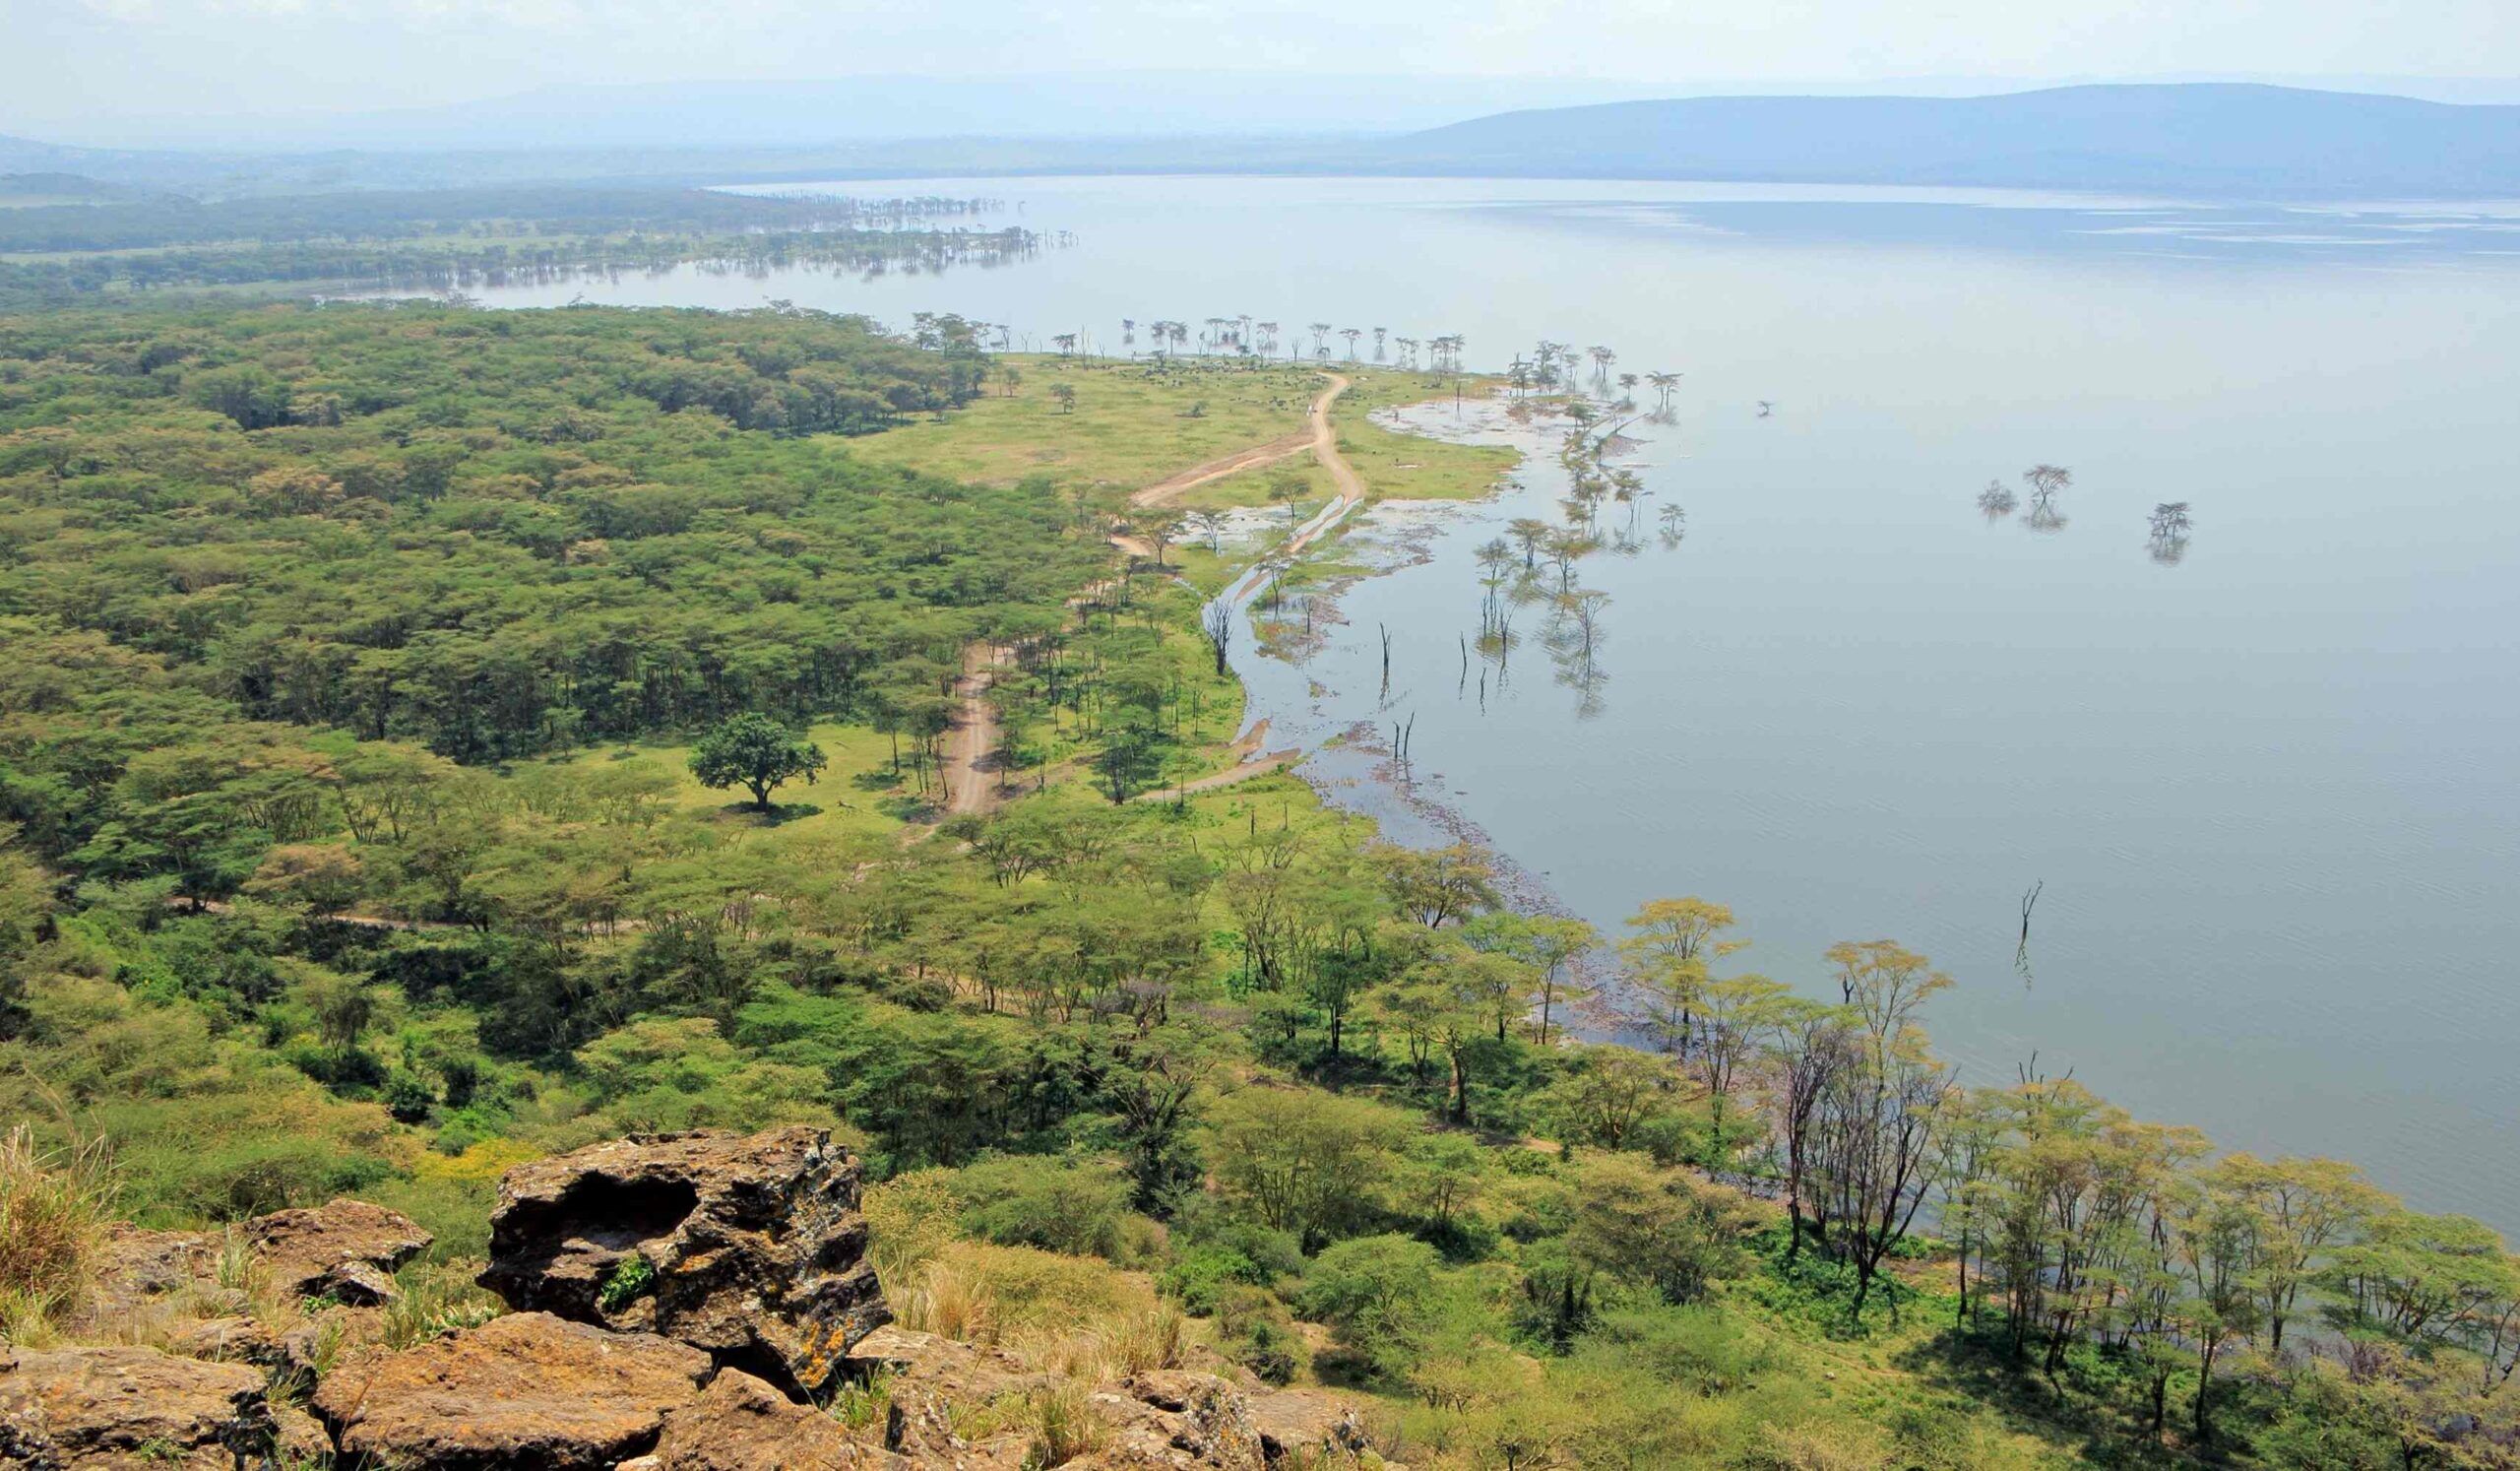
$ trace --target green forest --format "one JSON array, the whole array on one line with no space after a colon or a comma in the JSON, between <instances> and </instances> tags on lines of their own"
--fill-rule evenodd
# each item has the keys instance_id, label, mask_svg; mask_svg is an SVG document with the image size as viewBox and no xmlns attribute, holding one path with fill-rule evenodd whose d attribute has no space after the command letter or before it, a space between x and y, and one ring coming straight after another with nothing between
<instances>
[{"instance_id":1,"label":"green forest","mask_svg":"<svg viewBox=\"0 0 2520 1471\"><path fill-rule=\"evenodd\" d=\"M1128 394L1255 415L1309 388L1237 389L1259 366L1001 360L961 317L920 317L905 333L819 313L193 301L0 316L0 1340L39 1345L66 1331L105 1218L209 1227L347 1192L410 1213L438 1239L410 1273L411 1335L478 1319L469 1277L504 1167L635 1129L825 1124L861 1153L885 1289L906 1325L1041 1355L1089 1335L1176 1334L1264 1382L1338 1387L1366 1401L1374 1455L1417 1468L2488 1467L2520 1464L2520 1260L2481 1222L2410 1210L2344 1162L2223 1154L2191 1129L2136 1120L2068 1078L1961 1079L1931 1047L1933 961L1888 939L1851 939L1815 975L1759 976L1755 917L1674 893L1612 933L1510 905L1491 855L1395 846L1285 774L1193 792L1182 779L1226 765L1242 708L1188 585L1107 538L1151 523L1082 450L1058 472L961 481L887 457L888 434L946 461L959 424L1005 439ZM950 774L959 691L984 666L996 736L985 802Z\"/></svg>"}]
</instances>

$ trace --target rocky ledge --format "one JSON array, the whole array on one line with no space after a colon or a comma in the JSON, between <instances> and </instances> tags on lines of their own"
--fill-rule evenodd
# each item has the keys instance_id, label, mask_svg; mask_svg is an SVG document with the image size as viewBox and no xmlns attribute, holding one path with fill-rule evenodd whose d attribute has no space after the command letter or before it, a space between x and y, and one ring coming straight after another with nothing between
<instances>
[{"instance_id":1,"label":"rocky ledge","mask_svg":"<svg viewBox=\"0 0 2520 1471\"><path fill-rule=\"evenodd\" d=\"M1261 1395L1218 1375L1158 1370L1085 1391L1029 1370L1004 1352L893 1329L867 1254L856 1162L819 1130L795 1127L745 1136L717 1130L630 1137L519 1167L503 1181L482 1283L511 1312L417 1334L381 1330L398 1293L393 1273L431 1244L409 1218L356 1200L258 1217L230 1236L126 1230L111 1239L95 1304L73 1337L158 1340L173 1351L127 1341L0 1354L0 1463L49 1471L175 1466L200 1471L334 1466L410 1471L762 1471L926 1467L1017 1471L1039 1459L1024 1432L974 1434L974 1410L1033 1396L1076 1393L1104 1434L1061 1463L1085 1471L1259 1471L1277 1464L1355 1464L1363 1444L1352 1414L1334 1398L1292 1390ZM821 1408L839 1390L882 1378L887 1414L855 1427ZM311 1310L283 1330L254 1318L247 1282Z\"/></svg>"}]
</instances>

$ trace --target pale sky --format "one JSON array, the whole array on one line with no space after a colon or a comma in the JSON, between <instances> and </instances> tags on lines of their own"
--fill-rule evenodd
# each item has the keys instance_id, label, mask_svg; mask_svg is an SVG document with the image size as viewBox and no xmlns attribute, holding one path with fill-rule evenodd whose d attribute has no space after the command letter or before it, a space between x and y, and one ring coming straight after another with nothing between
<instances>
[{"instance_id":1,"label":"pale sky","mask_svg":"<svg viewBox=\"0 0 2520 1471\"><path fill-rule=\"evenodd\" d=\"M0 130L135 118L284 113L442 103L512 94L545 84L832 78L872 74L960 76L1144 69L1442 76L1557 77L1751 90L1922 78L2020 81L2152 78L2520 78L2520 0L1295 0L1267 6L1212 0L0 0Z\"/></svg>"}]
</instances>

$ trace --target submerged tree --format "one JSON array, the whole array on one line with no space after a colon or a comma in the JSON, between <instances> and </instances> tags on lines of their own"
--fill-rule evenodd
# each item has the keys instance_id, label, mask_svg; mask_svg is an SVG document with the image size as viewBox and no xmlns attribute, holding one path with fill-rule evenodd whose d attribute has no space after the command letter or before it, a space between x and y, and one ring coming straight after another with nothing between
<instances>
[{"instance_id":1,"label":"submerged tree","mask_svg":"<svg viewBox=\"0 0 2520 1471\"><path fill-rule=\"evenodd\" d=\"M2055 497L2072 483L2071 472L2063 468L2042 463L2025 472L2023 478L2030 490L2029 508L2023 524L2035 532L2051 532L2062 530L2068 519L2055 507Z\"/></svg>"},{"instance_id":2,"label":"submerged tree","mask_svg":"<svg viewBox=\"0 0 2520 1471\"><path fill-rule=\"evenodd\" d=\"M2191 523L2188 504L2184 502L2166 502L2157 504L2151 516L2147 549L2153 560L2164 565L2174 565L2182 560L2186 550Z\"/></svg>"}]
</instances>

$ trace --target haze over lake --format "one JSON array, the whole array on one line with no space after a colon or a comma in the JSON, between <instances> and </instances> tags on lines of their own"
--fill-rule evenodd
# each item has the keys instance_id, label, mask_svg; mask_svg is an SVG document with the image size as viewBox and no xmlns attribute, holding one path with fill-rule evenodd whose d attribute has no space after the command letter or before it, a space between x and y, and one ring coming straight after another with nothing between
<instances>
[{"instance_id":1,"label":"haze over lake","mask_svg":"<svg viewBox=\"0 0 2520 1471\"><path fill-rule=\"evenodd\" d=\"M2520 206L2238 209L1954 191L1472 181L1138 179L896 180L835 189L1008 198L1034 229L1074 231L1076 243L1004 268L867 280L801 269L755 278L694 269L477 292L495 305L610 301L747 307L775 298L905 324L913 310L951 311L1120 350L1119 318L1235 316L1466 336L1469 363L1495 370L1539 338L1616 349L1617 370L1684 372L1673 425L1644 427L1629 466L1688 518L1684 543L1588 562L1583 581L1609 596L1594 710L1530 648L1484 705L1457 690L1458 636L1478 626L1477 546L1514 515L1555 515L1546 472L1524 494L1442 516L1422 560L1350 590L1341 630L1301 674L1247 668L1259 708L1312 736L1416 712L1416 764L1459 810L1606 928L1649 897L1694 893L1731 903L1754 943L1739 963L1816 989L1830 941L1891 935L1931 955L1962 984L1932 1007L1936 1038L1981 1082L2032 1057L2149 1119L2197 1124L2225 1147L2344 1155L2416 1202L2520 1228ZM1978 490L2041 461L2073 469L2054 532L1979 514ZM2147 554L2147 513L2168 500L2193 508L2186 555L2169 566ZM2013 967L2021 892L2041 880L2028 984ZM1394 631L1393 697L1378 699L1378 622Z\"/></svg>"}]
</instances>

